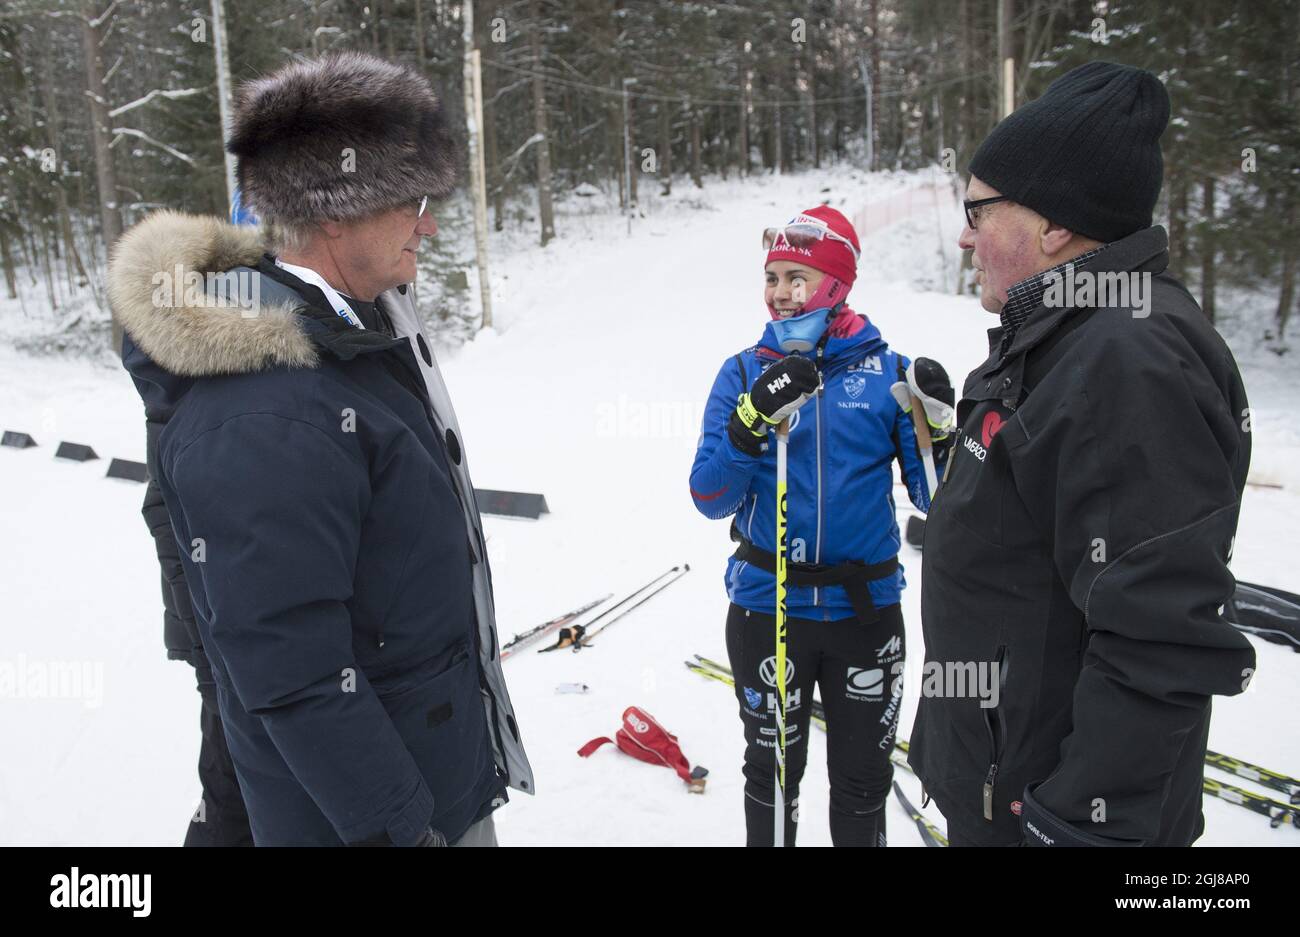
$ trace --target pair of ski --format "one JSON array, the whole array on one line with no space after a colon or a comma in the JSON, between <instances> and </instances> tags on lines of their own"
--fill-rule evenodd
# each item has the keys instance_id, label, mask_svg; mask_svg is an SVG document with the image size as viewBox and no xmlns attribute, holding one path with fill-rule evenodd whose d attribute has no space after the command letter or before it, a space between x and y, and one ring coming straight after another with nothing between
<instances>
[{"instance_id":1,"label":"pair of ski","mask_svg":"<svg viewBox=\"0 0 1300 937\"><path fill-rule=\"evenodd\" d=\"M1290 802L1286 803L1209 777L1203 779L1203 792L1269 818L1271 829L1289 824L1296 829L1300 828L1300 780L1212 750L1207 752L1205 761L1208 765L1286 794ZM694 661L686 661L687 668L704 676L734 686L731 668L696 654ZM826 731L825 713L820 701L814 699L811 705L812 720L821 730ZM898 754L908 752L906 740L897 740L892 761L910 771L910 766ZM900 800L919 824L924 820L898 790Z\"/></svg>"},{"instance_id":2,"label":"pair of ski","mask_svg":"<svg viewBox=\"0 0 1300 937\"><path fill-rule=\"evenodd\" d=\"M943 832L926 818L909 800L895 780L893 786L896 795L916 826L926 847L941 847L949 845ZM734 688L734 676L729 666L696 654L693 660L685 661L686 667L696 673ZM911 767L906 763L907 742L895 744L890 756L892 762L911 773ZM811 716L813 722L824 732L827 728L824 709L820 701L814 699L812 703Z\"/></svg>"},{"instance_id":3,"label":"pair of ski","mask_svg":"<svg viewBox=\"0 0 1300 937\"><path fill-rule=\"evenodd\" d=\"M671 568L645 584L585 623L575 623L584 615L609 601L613 597L611 593L516 635L502 647L500 656L503 661L528 646L559 632L559 641L550 647L539 649L540 653L571 647L574 651L591 646L591 639L690 571L689 563Z\"/></svg>"}]
</instances>

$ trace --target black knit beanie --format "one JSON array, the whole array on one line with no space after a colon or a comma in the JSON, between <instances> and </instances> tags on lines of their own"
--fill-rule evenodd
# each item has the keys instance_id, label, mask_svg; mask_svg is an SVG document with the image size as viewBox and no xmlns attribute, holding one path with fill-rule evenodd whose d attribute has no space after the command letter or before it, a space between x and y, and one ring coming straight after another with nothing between
<instances>
[{"instance_id":1,"label":"black knit beanie","mask_svg":"<svg viewBox=\"0 0 1300 937\"><path fill-rule=\"evenodd\" d=\"M1162 185L1163 164L1159 141L1170 115L1170 100L1161 80L1146 70L1099 61L1079 66L1052 83L1041 97L1023 106L1001 121L978 148L969 166L970 173L1015 202L1076 233L1109 243L1151 226L1152 213Z\"/></svg>"}]
</instances>

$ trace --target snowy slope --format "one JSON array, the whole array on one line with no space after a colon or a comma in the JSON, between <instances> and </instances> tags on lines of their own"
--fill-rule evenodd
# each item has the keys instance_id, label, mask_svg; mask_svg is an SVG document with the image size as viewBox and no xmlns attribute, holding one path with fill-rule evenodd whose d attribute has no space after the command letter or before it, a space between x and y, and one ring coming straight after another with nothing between
<instances>
[{"instance_id":1,"label":"snowy slope","mask_svg":"<svg viewBox=\"0 0 1300 937\"><path fill-rule=\"evenodd\" d=\"M737 844L743 842L740 723L729 691L681 666L693 652L725 660L723 565L730 548L726 523L706 521L691 506L686 480L706 395L723 358L754 342L763 327L759 230L825 198L852 216L929 181L926 177L835 172L726 183L648 201L632 229L600 204L573 198L561 203L560 239L543 250L517 237L496 236L493 255L497 328L443 358L478 486L544 492L552 513L536 523L487 518L502 638L606 592L624 593L678 562L690 562L693 572L610 630L588 652L520 655L504 664L539 787L497 814L500 837L507 844ZM0 426L33 432L43 448L0 451L0 482L8 493L0 560L5 619L0 628L0 661L87 662L103 674L100 699L0 699L0 843L178 843L197 798L198 699L188 667L163 660L157 566L139 514L142 486L103 479L107 456L143 458L143 421L138 401L123 371L79 362L28 358L4 351L0 356ZM951 196L926 189L902 221L873 227L852 301L904 353L940 358L957 380L984 357L984 330L995 323L973 299L949 296L959 212ZM1294 469L1297 439L1281 433L1299 382L1262 370L1258 396L1250 367L1245 372L1256 414L1258 456L1281 489L1249 489L1234 568L1240 577L1300 591L1300 577L1285 556L1300 522L1300 479ZM1295 774L1300 772L1300 747L1288 716L1300 702L1292 651L1259 642L1260 674L1246 695L1217 702L1211 746ZM678 736L689 759L712 769L706 795L688 795L673 773L636 763L607 748L585 761L574 753L587 739L613 733L625 706L641 704ZM1297 844L1300 833L1209 799L1205 843ZM802 801L801 844L829 844L824 738L814 730ZM913 657L920 661L919 553L903 548L910 586L903 600ZM51 460L60 438L91 443L106 461L81 465ZM891 844L921 844L900 807L890 804ZM902 715L902 733L909 731L916 703L914 679ZM557 684L587 683L587 695L557 695ZM899 770L904 790L919 804L919 783Z\"/></svg>"}]
</instances>

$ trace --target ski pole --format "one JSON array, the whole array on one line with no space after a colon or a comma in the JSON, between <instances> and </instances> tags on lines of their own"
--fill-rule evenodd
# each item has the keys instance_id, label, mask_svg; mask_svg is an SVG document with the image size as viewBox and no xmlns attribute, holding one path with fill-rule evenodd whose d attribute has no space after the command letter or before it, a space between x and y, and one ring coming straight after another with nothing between
<instances>
[{"instance_id":1,"label":"ski pole","mask_svg":"<svg viewBox=\"0 0 1300 937\"><path fill-rule=\"evenodd\" d=\"M915 394L911 394L912 405L911 409L914 427L928 485L928 495L931 500L935 497L938 487L938 480L933 455L932 441L923 405Z\"/></svg>"},{"instance_id":2,"label":"ski pole","mask_svg":"<svg viewBox=\"0 0 1300 937\"><path fill-rule=\"evenodd\" d=\"M775 636L776 734L775 823L774 846L784 847L786 771L786 646L787 634L786 611L787 545L786 513L787 509L787 456L789 432L788 418L779 424L776 431L777 445L776 518L776 631Z\"/></svg>"},{"instance_id":3,"label":"ski pole","mask_svg":"<svg viewBox=\"0 0 1300 937\"><path fill-rule=\"evenodd\" d=\"M587 625L582 634L578 635L572 646L572 650L576 652L583 648L594 646L590 643L591 639L653 597L690 571L689 562L679 567L675 566L668 572L673 575L669 578L660 577L660 581L649 591L641 590L633 595L640 595L639 599L618 614L607 620L597 628L590 628L599 618L595 619Z\"/></svg>"},{"instance_id":4,"label":"ski pole","mask_svg":"<svg viewBox=\"0 0 1300 937\"><path fill-rule=\"evenodd\" d=\"M584 624L574 625L572 629L566 628L561 629L560 640L553 646L541 649L537 653L546 653L565 647L575 646L593 625L607 618L613 613L675 573L679 573L681 566L674 566L635 590L616 603L606 608L593 618ZM617 618L624 614L620 612Z\"/></svg>"},{"instance_id":5,"label":"ski pole","mask_svg":"<svg viewBox=\"0 0 1300 937\"><path fill-rule=\"evenodd\" d=\"M942 838L937 829L920 813L906 796L896 780L893 783L893 789L897 797L917 827L925 847L939 847L947 845L946 838Z\"/></svg>"}]
</instances>

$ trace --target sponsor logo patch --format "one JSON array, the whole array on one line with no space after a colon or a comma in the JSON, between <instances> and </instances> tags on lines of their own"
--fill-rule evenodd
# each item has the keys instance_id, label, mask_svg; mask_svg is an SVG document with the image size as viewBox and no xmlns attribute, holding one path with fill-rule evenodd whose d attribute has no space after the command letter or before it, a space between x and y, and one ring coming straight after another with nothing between
<instances>
[{"instance_id":1,"label":"sponsor logo patch","mask_svg":"<svg viewBox=\"0 0 1300 937\"><path fill-rule=\"evenodd\" d=\"M984 416L981 426L981 437L984 447L990 447L993 439L1004 425L1004 421L1001 415L995 411L991 411Z\"/></svg>"},{"instance_id":2,"label":"sponsor logo patch","mask_svg":"<svg viewBox=\"0 0 1300 937\"><path fill-rule=\"evenodd\" d=\"M885 645L876 650L877 660L878 663L891 663L897 660L901 656L902 650L902 642L900 637L896 635L891 637Z\"/></svg>"},{"instance_id":3,"label":"sponsor logo patch","mask_svg":"<svg viewBox=\"0 0 1300 937\"><path fill-rule=\"evenodd\" d=\"M767 686L776 688L776 656L770 656L762 661L759 669L760 677ZM785 682L788 687L793 682L795 670L793 661L787 657L785 664Z\"/></svg>"},{"instance_id":4,"label":"sponsor logo patch","mask_svg":"<svg viewBox=\"0 0 1300 937\"><path fill-rule=\"evenodd\" d=\"M850 666L847 670L846 690L848 697L866 700L882 700L885 681L885 672L883 668L859 668Z\"/></svg>"}]
</instances>

